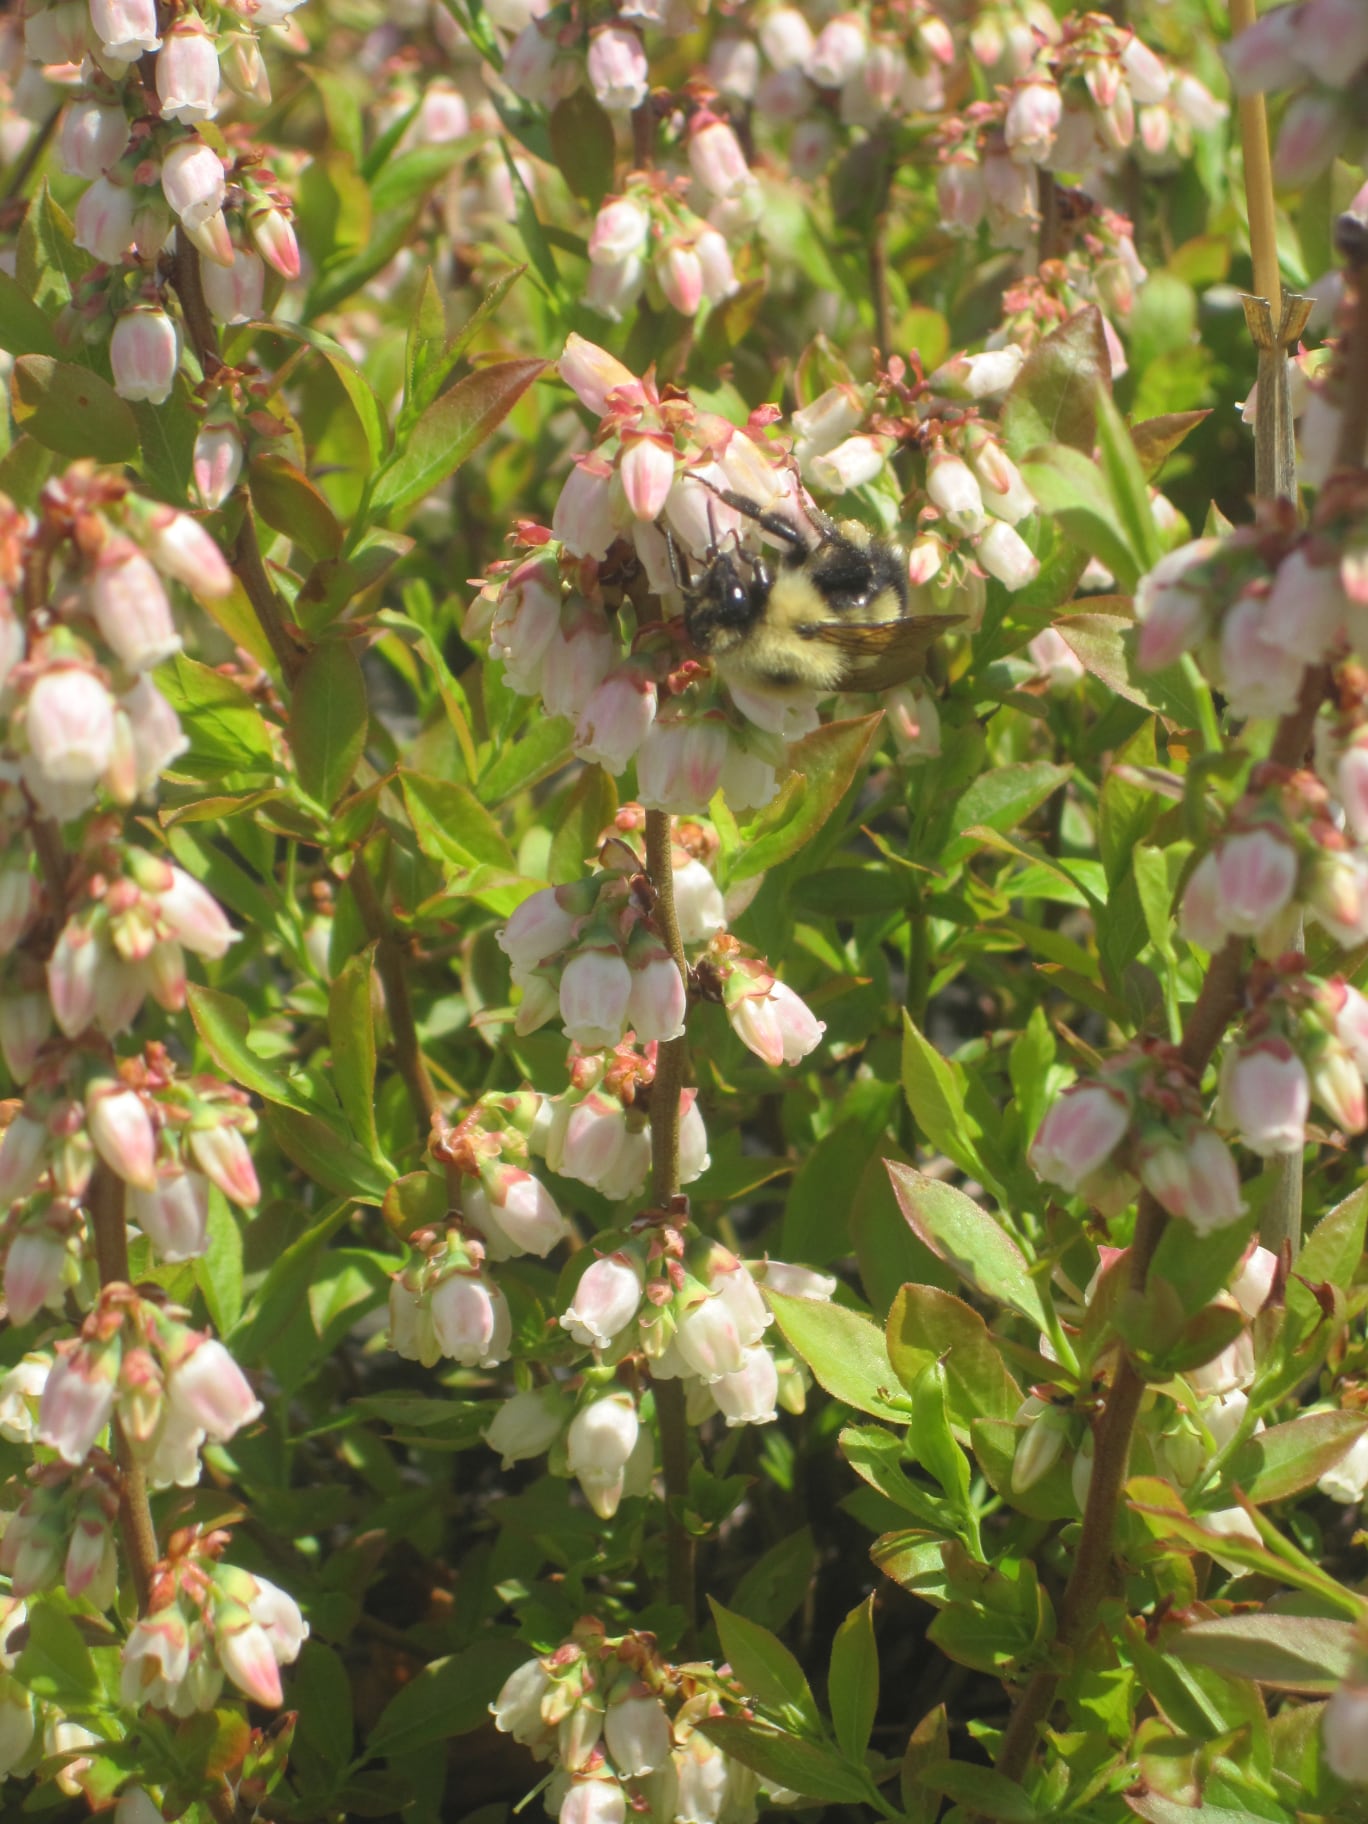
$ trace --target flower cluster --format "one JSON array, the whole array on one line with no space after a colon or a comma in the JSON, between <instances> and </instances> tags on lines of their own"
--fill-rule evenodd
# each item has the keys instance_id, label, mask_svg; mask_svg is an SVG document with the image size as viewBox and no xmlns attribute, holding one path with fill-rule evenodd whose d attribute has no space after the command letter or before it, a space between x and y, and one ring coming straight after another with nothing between
<instances>
[{"instance_id":1,"label":"flower cluster","mask_svg":"<svg viewBox=\"0 0 1368 1824\"><path fill-rule=\"evenodd\" d=\"M743 1694L728 1673L701 1662L678 1667L663 1660L649 1634L607 1635L600 1622L586 1617L563 1644L547 1655L529 1660L509 1677L491 1707L496 1727L554 1766L545 1797L547 1811L562 1824L622 1824L629 1815L667 1824L754 1824L762 1788L772 1803L790 1799L788 1790L758 1776L712 1744L703 1731L708 1718L747 1714Z\"/></svg>"},{"instance_id":2,"label":"flower cluster","mask_svg":"<svg viewBox=\"0 0 1368 1824\"><path fill-rule=\"evenodd\" d=\"M1296 91L1283 116L1275 154L1275 178L1290 189L1308 183L1326 169L1340 152L1357 151L1362 129L1352 99L1368 60L1368 21L1353 0L1300 0L1299 4L1275 6L1230 43L1226 55L1232 83L1238 95L1290 90Z\"/></svg>"}]
</instances>

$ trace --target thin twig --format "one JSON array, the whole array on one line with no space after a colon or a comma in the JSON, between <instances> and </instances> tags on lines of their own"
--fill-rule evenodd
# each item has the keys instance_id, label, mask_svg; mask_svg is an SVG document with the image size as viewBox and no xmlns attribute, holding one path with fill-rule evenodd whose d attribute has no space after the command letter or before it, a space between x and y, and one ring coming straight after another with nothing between
<instances>
[{"instance_id":1,"label":"thin twig","mask_svg":"<svg viewBox=\"0 0 1368 1824\"><path fill-rule=\"evenodd\" d=\"M177 238L177 250L172 263L171 282L177 294L189 338L206 379L212 379L223 365L219 348L218 334L203 289L199 251L182 233Z\"/></svg>"},{"instance_id":2,"label":"thin twig","mask_svg":"<svg viewBox=\"0 0 1368 1824\"><path fill-rule=\"evenodd\" d=\"M689 1653L695 1626L695 1585L694 1542L684 1521L690 1466L688 1425L682 1383L678 1379L654 1381L655 1403L661 1438L662 1464L666 1495L667 1590L670 1602L682 1609L685 1618L684 1651ZM686 1037L681 1035L658 1046L656 1071L651 1090L652 1196L657 1210L670 1211L680 1191L680 1099L686 1064ZM675 904L670 816L666 811L646 811L647 870L654 890L656 920L662 939L687 983L687 971Z\"/></svg>"},{"instance_id":3,"label":"thin twig","mask_svg":"<svg viewBox=\"0 0 1368 1824\"><path fill-rule=\"evenodd\" d=\"M365 928L376 945L376 964L384 989L397 1066L404 1081L421 1132L425 1137L440 1106L422 1050L416 1027L403 952L391 921L386 917L363 853L357 852L348 880Z\"/></svg>"},{"instance_id":4,"label":"thin twig","mask_svg":"<svg viewBox=\"0 0 1368 1824\"><path fill-rule=\"evenodd\" d=\"M254 512L247 504L230 560L232 568L241 582L287 686L292 686L298 678L306 656L293 639L278 595L267 573L256 534Z\"/></svg>"},{"instance_id":5,"label":"thin twig","mask_svg":"<svg viewBox=\"0 0 1368 1824\"><path fill-rule=\"evenodd\" d=\"M120 1536L132 1579L140 1613L146 1613L159 1552L149 1504L145 1473L131 1450L117 1415L111 1422L116 1458L122 1475L119 1520ZM126 1185L102 1162L95 1167L87 1200L101 1287L129 1283L126 1212Z\"/></svg>"}]
</instances>

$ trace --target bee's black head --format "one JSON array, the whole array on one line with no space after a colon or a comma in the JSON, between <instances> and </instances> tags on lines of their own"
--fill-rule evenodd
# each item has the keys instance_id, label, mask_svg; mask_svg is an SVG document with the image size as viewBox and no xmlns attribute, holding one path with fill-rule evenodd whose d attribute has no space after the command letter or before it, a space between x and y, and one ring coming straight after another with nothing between
<instances>
[{"instance_id":1,"label":"bee's black head","mask_svg":"<svg viewBox=\"0 0 1368 1824\"><path fill-rule=\"evenodd\" d=\"M685 594L685 619L691 641L703 651L710 650L719 636L738 635L749 629L760 616L772 585L765 567L725 551L715 550L701 572L694 578Z\"/></svg>"}]
</instances>

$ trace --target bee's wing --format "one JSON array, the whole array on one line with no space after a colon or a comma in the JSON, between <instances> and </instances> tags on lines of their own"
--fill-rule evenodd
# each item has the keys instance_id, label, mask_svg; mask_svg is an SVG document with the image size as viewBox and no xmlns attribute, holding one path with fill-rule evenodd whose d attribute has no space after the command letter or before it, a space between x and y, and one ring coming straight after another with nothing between
<instances>
[{"instance_id":1,"label":"bee's wing","mask_svg":"<svg viewBox=\"0 0 1368 1824\"><path fill-rule=\"evenodd\" d=\"M846 673L840 688L846 691L883 691L923 672L926 652L935 638L952 628L962 625L962 617L948 616L901 617L887 622L853 622L837 619L802 625L798 630L802 637L840 648L846 659Z\"/></svg>"}]
</instances>

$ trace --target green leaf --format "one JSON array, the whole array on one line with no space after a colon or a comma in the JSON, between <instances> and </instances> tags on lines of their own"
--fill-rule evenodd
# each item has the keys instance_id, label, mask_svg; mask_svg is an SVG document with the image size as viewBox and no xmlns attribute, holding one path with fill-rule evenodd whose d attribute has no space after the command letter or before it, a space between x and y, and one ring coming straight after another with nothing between
<instances>
[{"instance_id":1,"label":"green leaf","mask_svg":"<svg viewBox=\"0 0 1368 1824\"><path fill-rule=\"evenodd\" d=\"M872 1782L863 1769L853 1767L829 1748L742 1717L711 1717L700 1720L699 1730L725 1753L761 1776L761 1783L796 1791L805 1797L822 1803L868 1805L877 1799Z\"/></svg>"},{"instance_id":2,"label":"green leaf","mask_svg":"<svg viewBox=\"0 0 1368 1824\"><path fill-rule=\"evenodd\" d=\"M1169 726L1186 730L1204 730L1210 717L1209 707L1200 701L1197 692L1206 687L1196 682L1181 663L1157 672L1143 672L1136 659L1138 627L1131 619L1119 615L1090 612L1064 616L1054 626L1088 671L1115 693L1161 717Z\"/></svg>"},{"instance_id":3,"label":"green leaf","mask_svg":"<svg viewBox=\"0 0 1368 1824\"><path fill-rule=\"evenodd\" d=\"M771 1631L725 1607L709 1595L709 1601L724 1656L746 1693L794 1728L815 1733L820 1729L819 1715L808 1682L796 1658Z\"/></svg>"},{"instance_id":4,"label":"green leaf","mask_svg":"<svg viewBox=\"0 0 1368 1824\"><path fill-rule=\"evenodd\" d=\"M374 945L348 960L331 984L329 994L329 1027L333 1084L354 1133L373 1157L380 1154L375 1118L376 1047L372 996Z\"/></svg>"},{"instance_id":5,"label":"green leaf","mask_svg":"<svg viewBox=\"0 0 1368 1824\"><path fill-rule=\"evenodd\" d=\"M837 1629L831 1649L828 1678L828 1700L837 1741L847 1758L859 1764L869 1743L878 1706L879 1688L879 1660L873 1625L873 1594L851 1611Z\"/></svg>"},{"instance_id":6,"label":"green leaf","mask_svg":"<svg viewBox=\"0 0 1368 1824\"><path fill-rule=\"evenodd\" d=\"M406 770L400 776L404 799L419 845L425 854L447 873L454 869L462 872L482 865L515 872L515 857L498 823L468 788L461 784Z\"/></svg>"},{"instance_id":7,"label":"green leaf","mask_svg":"<svg viewBox=\"0 0 1368 1824\"><path fill-rule=\"evenodd\" d=\"M955 1064L941 1055L904 1011L904 1029L901 1062L901 1080L910 1112L932 1146L944 1153L969 1175L983 1181L990 1179L976 1146L979 1130L967 1111L961 1074Z\"/></svg>"},{"instance_id":8,"label":"green leaf","mask_svg":"<svg viewBox=\"0 0 1368 1824\"><path fill-rule=\"evenodd\" d=\"M13 1669L16 1680L36 1696L59 1706L62 1710L80 1713L101 1699L100 1683L91 1653L72 1617L60 1612L49 1600L31 1604L27 1615L27 1640Z\"/></svg>"},{"instance_id":9,"label":"green leaf","mask_svg":"<svg viewBox=\"0 0 1368 1824\"><path fill-rule=\"evenodd\" d=\"M1250 1501L1260 1505L1281 1500L1310 1486L1344 1457L1368 1428L1368 1415L1349 1411L1329 1411L1307 1414L1254 1435L1243 1443L1226 1465L1225 1480L1240 1489Z\"/></svg>"},{"instance_id":10,"label":"green leaf","mask_svg":"<svg viewBox=\"0 0 1368 1824\"><path fill-rule=\"evenodd\" d=\"M247 1006L231 995L192 982L187 984L187 1004L197 1032L216 1067L228 1078L269 1101L306 1108L306 1099L286 1078L252 1050L247 1042L252 1020Z\"/></svg>"},{"instance_id":11,"label":"green leaf","mask_svg":"<svg viewBox=\"0 0 1368 1824\"><path fill-rule=\"evenodd\" d=\"M547 873L552 885L568 884L581 878L595 855L604 830L609 827L618 808L617 783L601 766L586 766L567 797L558 806L551 842Z\"/></svg>"},{"instance_id":12,"label":"green leaf","mask_svg":"<svg viewBox=\"0 0 1368 1824\"><path fill-rule=\"evenodd\" d=\"M909 1445L918 1460L940 1485L947 1499L959 1514L970 1521L970 1536L977 1550L977 1529L972 1523L969 1464L964 1453L956 1442L950 1428L948 1405L948 1374L943 1360L928 1362L911 1388L913 1408L908 1434Z\"/></svg>"},{"instance_id":13,"label":"green leaf","mask_svg":"<svg viewBox=\"0 0 1368 1824\"><path fill-rule=\"evenodd\" d=\"M1331 1690L1349 1676L1356 1659L1354 1626L1350 1621L1262 1612L1192 1622L1167 1640L1168 1651L1180 1659L1210 1667L1223 1673L1280 1688L1314 1693Z\"/></svg>"},{"instance_id":14,"label":"green leaf","mask_svg":"<svg viewBox=\"0 0 1368 1824\"><path fill-rule=\"evenodd\" d=\"M137 424L132 409L108 382L86 367L63 362L43 353L22 354L15 360L10 379L10 401L16 426L51 450L74 459L83 457L110 464L134 461L138 452Z\"/></svg>"},{"instance_id":15,"label":"green leaf","mask_svg":"<svg viewBox=\"0 0 1368 1824\"><path fill-rule=\"evenodd\" d=\"M382 1204L392 1177L361 1148L317 1114L274 1102L266 1110L267 1125L282 1150L316 1183L333 1194L378 1206Z\"/></svg>"},{"instance_id":16,"label":"green leaf","mask_svg":"<svg viewBox=\"0 0 1368 1824\"><path fill-rule=\"evenodd\" d=\"M1014 829L1070 779L1071 768L1040 761L1015 764L981 773L963 793L953 809L951 827L963 833L952 838L940 858L940 865L947 869L971 855L979 844L969 829L977 825L1001 833Z\"/></svg>"},{"instance_id":17,"label":"green leaf","mask_svg":"<svg viewBox=\"0 0 1368 1824\"><path fill-rule=\"evenodd\" d=\"M1298 1335L1304 1337L1324 1319L1324 1312L1312 1289L1327 1284L1347 1288L1352 1282L1363 1255L1368 1217L1368 1185L1360 1186L1325 1215L1310 1232L1293 1264L1286 1290L1289 1324L1295 1322Z\"/></svg>"},{"instance_id":18,"label":"green leaf","mask_svg":"<svg viewBox=\"0 0 1368 1824\"><path fill-rule=\"evenodd\" d=\"M315 563L297 594L293 606L295 618L306 631L315 636L323 632L358 594L372 588L403 558L413 549L414 541L403 534L381 528L368 534L346 559L323 558Z\"/></svg>"},{"instance_id":19,"label":"green leaf","mask_svg":"<svg viewBox=\"0 0 1368 1824\"><path fill-rule=\"evenodd\" d=\"M894 1422L906 1423L909 1407L902 1393L880 1328L872 1320L835 1303L787 1296L771 1291L765 1294L788 1345L805 1362L824 1389L857 1409Z\"/></svg>"},{"instance_id":20,"label":"green leaf","mask_svg":"<svg viewBox=\"0 0 1368 1824\"><path fill-rule=\"evenodd\" d=\"M817 1564L816 1546L810 1528L805 1526L778 1541L746 1570L732 1593L731 1606L738 1613L759 1624L776 1630L782 1628L798 1610L807 1596Z\"/></svg>"},{"instance_id":21,"label":"green leaf","mask_svg":"<svg viewBox=\"0 0 1368 1824\"><path fill-rule=\"evenodd\" d=\"M1145 565L1128 537L1128 529L1110 492L1107 475L1087 453L1061 443L1042 446L1020 465L1023 478L1043 510L1050 513L1070 538L1081 548L1111 571L1122 588L1132 592Z\"/></svg>"},{"instance_id":22,"label":"green leaf","mask_svg":"<svg viewBox=\"0 0 1368 1824\"><path fill-rule=\"evenodd\" d=\"M801 790L783 793L745 830L745 845L734 861L728 878L734 882L749 879L778 865L801 849L830 818L874 744L882 718L882 713L823 725L789 747L791 770L801 779Z\"/></svg>"},{"instance_id":23,"label":"green leaf","mask_svg":"<svg viewBox=\"0 0 1368 1824\"><path fill-rule=\"evenodd\" d=\"M1004 402L1000 423L1007 451L1019 464L1034 447L1049 443L1067 444L1091 456L1096 436L1096 404L1100 387L1109 380L1111 370L1100 310L1090 305L1042 340L1024 364Z\"/></svg>"},{"instance_id":24,"label":"green leaf","mask_svg":"<svg viewBox=\"0 0 1368 1824\"><path fill-rule=\"evenodd\" d=\"M430 1662L397 1691L381 1713L367 1739L367 1758L403 1759L429 1745L475 1730L488 1722L488 1708L509 1675L528 1659L525 1645L510 1639L490 1637L454 1656Z\"/></svg>"},{"instance_id":25,"label":"green leaf","mask_svg":"<svg viewBox=\"0 0 1368 1824\"><path fill-rule=\"evenodd\" d=\"M1099 387L1097 402L1097 436L1102 469L1128 545L1142 574L1152 568L1164 554L1150 501L1148 484L1130 431L1106 389Z\"/></svg>"},{"instance_id":26,"label":"green leaf","mask_svg":"<svg viewBox=\"0 0 1368 1824\"><path fill-rule=\"evenodd\" d=\"M195 1281L204 1299L215 1329L222 1335L230 1334L241 1317L243 1305L243 1245L242 1232L223 1194L215 1187L210 1187L206 1253L194 1262Z\"/></svg>"},{"instance_id":27,"label":"green leaf","mask_svg":"<svg viewBox=\"0 0 1368 1824\"><path fill-rule=\"evenodd\" d=\"M909 1225L937 1257L952 1265L971 1288L1017 1311L1040 1330L1048 1326L1038 1287L1019 1247L996 1220L959 1189L893 1161L886 1162L896 1199Z\"/></svg>"},{"instance_id":28,"label":"green leaf","mask_svg":"<svg viewBox=\"0 0 1368 1824\"><path fill-rule=\"evenodd\" d=\"M375 392L355 361L339 343L323 332L304 324L273 321L269 324L269 334L307 346L322 357L336 378L353 411L364 436L372 464L378 462L386 450L388 435L383 412Z\"/></svg>"},{"instance_id":29,"label":"green leaf","mask_svg":"<svg viewBox=\"0 0 1368 1824\"><path fill-rule=\"evenodd\" d=\"M486 366L466 376L432 402L419 417L403 450L381 471L370 505L375 516L402 517L452 473L490 436L547 364L542 358L518 358Z\"/></svg>"},{"instance_id":30,"label":"green leaf","mask_svg":"<svg viewBox=\"0 0 1368 1824\"><path fill-rule=\"evenodd\" d=\"M952 1798L955 1802L1002 1824L1037 1824L1039 1814L1030 1798L1019 1784L985 1766L945 1759L925 1763L918 1773L919 1784Z\"/></svg>"},{"instance_id":31,"label":"green leaf","mask_svg":"<svg viewBox=\"0 0 1368 1824\"><path fill-rule=\"evenodd\" d=\"M155 682L180 719L191 747L174 762L174 771L218 781L228 772L275 771L274 753L266 726L253 700L240 684L181 653L167 666L159 667Z\"/></svg>"},{"instance_id":32,"label":"green leaf","mask_svg":"<svg viewBox=\"0 0 1368 1824\"><path fill-rule=\"evenodd\" d=\"M902 1288L890 1309L886 1329L888 1357L900 1383L910 1389L930 1362L944 1359L952 1420L966 1430L975 1417L1010 1418L1020 1405L1022 1396L981 1316L956 1296L931 1286L910 1284Z\"/></svg>"},{"instance_id":33,"label":"green leaf","mask_svg":"<svg viewBox=\"0 0 1368 1824\"><path fill-rule=\"evenodd\" d=\"M33 354L54 357L58 356L59 348L50 319L10 273L0 271L0 348L17 357Z\"/></svg>"},{"instance_id":34,"label":"green leaf","mask_svg":"<svg viewBox=\"0 0 1368 1824\"><path fill-rule=\"evenodd\" d=\"M417 316L410 339L411 354L404 406L405 414L412 408L415 418L436 397L445 379L476 337L495 316L505 297L526 271L526 266L517 266L501 274L490 287L480 303L465 322L449 339L445 339L444 323L440 317L441 337L432 334L432 325L425 340L414 344L418 324Z\"/></svg>"},{"instance_id":35,"label":"green leaf","mask_svg":"<svg viewBox=\"0 0 1368 1824\"><path fill-rule=\"evenodd\" d=\"M324 1210L310 1228L273 1259L266 1277L256 1292L246 1317L226 1341L230 1343L236 1358L249 1365L266 1359L306 1302L307 1292L329 1238L347 1221L351 1200L345 1197Z\"/></svg>"},{"instance_id":36,"label":"green leaf","mask_svg":"<svg viewBox=\"0 0 1368 1824\"><path fill-rule=\"evenodd\" d=\"M613 185L616 155L612 122L589 88L581 86L556 104L549 117L548 130L555 161L572 195L596 210Z\"/></svg>"},{"instance_id":37,"label":"green leaf","mask_svg":"<svg viewBox=\"0 0 1368 1824\"><path fill-rule=\"evenodd\" d=\"M921 1773L926 1766L949 1758L949 1731L946 1707L941 1703L926 1714L910 1733L900 1766L900 1794L904 1815L909 1824L934 1824L940 1808L939 1802L921 1782Z\"/></svg>"},{"instance_id":38,"label":"green leaf","mask_svg":"<svg viewBox=\"0 0 1368 1824\"><path fill-rule=\"evenodd\" d=\"M305 473L277 452L267 450L254 455L248 467L248 479L253 504L261 519L274 530L284 534L313 560L335 558L342 548L343 530L326 498Z\"/></svg>"},{"instance_id":39,"label":"green leaf","mask_svg":"<svg viewBox=\"0 0 1368 1824\"><path fill-rule=\"evenodd\" d=\"M352 643L343 637L323 640L308 657L295 683L290 711L289 734L295 769L301 786L316 803L330 809L348 784L364 749L368 732L368 703L364 677Z\"/></svg>"}]
</instances>

